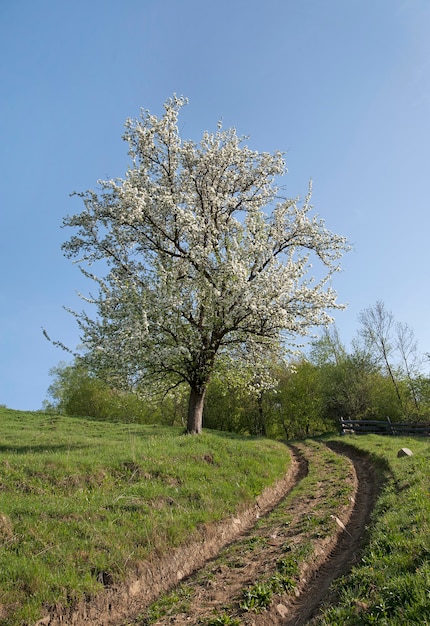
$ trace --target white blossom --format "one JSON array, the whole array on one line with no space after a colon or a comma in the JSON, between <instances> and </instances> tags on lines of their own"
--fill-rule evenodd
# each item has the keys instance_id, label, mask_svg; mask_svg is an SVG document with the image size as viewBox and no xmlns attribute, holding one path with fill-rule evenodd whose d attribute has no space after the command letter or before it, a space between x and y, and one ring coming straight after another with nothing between
<instances>
[{"instance_id":1,"label":"white blossom","mask_svg":"<svg viewBox=\"0 0 430 626\"><path fill-rule=\"evenodd\" d=\"M187 382L191 389L189 430L198 431L206 386L219 358L240 351L251 362L308 332L310 328L330 322L329 310L340 308L329 280L339 268L339 261L347 246L346 239L327 230L322 220L311 214L310 189L303 203L298 199L281 199L277 180L286 173L283 153L252 152L232 128L224 130L219 123L216 133L205 132L199 144L182 140L178 128L178 115L187 100L175 96L166 102L164 114L159 118L143 110L138 120L127 120L124 135L132 162L124 179L99 181L101 192L88 191L79 195L84 203L84 211L63 221L76 231L63 246L66 255L77 260L85 273L98 284L97 313L94 320L84 313L76 315L81 330L86 359L96 371L114 376L117 383L139 387L148 375L170 383ZM84 267L99 262L107 269L102 278L88 272ZM318 260L321 267L318 278L309 271Z\"/></svg>"}]
</instances>

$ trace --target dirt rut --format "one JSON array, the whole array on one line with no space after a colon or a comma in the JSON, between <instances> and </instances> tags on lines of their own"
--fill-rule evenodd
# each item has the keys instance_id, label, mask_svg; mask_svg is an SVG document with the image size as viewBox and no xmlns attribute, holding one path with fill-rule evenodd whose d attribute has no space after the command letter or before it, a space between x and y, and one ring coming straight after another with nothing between
<instances>
[{"instance_id":1,"label":"dirt rut","mask_svg":"<svg viewBox=\"0 0 430 626\"><path fill-rule=\"evenodd\" d=\"M81 604L68 614L58 610L38 622L39 626L80 625L106 626L145 625L149 623L159 626L171 625L178 626L204 624L209 616L226 614L238 618L244 626L274 626L278 624L299 626L310 622L327 594L333 580L347 571L355 561L365 539L365 531L378 491L376 476L369 459L352 448L332 444L332 449L350 459L344 481L352 487L350 500L334 515L330 534L322 539L314 536L312 562L306 561L301 568L294 590L274 595L270 606L261 613L243 612L240 607L240 599L245 588L276 571L276 565L287 544L293 551L305 534L313 535L304 525L312 522L313 514L324 500L326 490L322 479L319 489L308 498L305 491L294 498L295 489L307 475L313 452L305 446L290 446L292 461L288 474L272 488L265 491L257 500L254 506L243 511L230 520L204 529L199 539L161 558L142 564L134 579L121 588L107 589L101 596L90 602ZM157 621L149 620L147 608L156 598L177 585L185 589L186 604L173 606ZM278 518L275 512L279 509L281 513ZM273 511L269 519L264 516Z\"/></svg>"},{"instance_id":2,"label":"dirt rut","mask_svg":"<svg viewBox=\"0 0 430 626\"><path fill-rule=\"evenodd\" d=\"M333 443L330 447L338 453L346 455L350 460L354 478L355 487L349 511L345 511L342 517L345 523L339 525L337 518L339 529L321 548L320 553L311 566L306 567L294 596L289 595L279 598L277 602L273 603L269 610L249 623L258 626L303 626L311 623L317 616L322 604L328 605L335 595L330 595L330 588L335 579L347 573L358 560L366 541L367 529L376 500L381 487L381 482L368 456L354 448Z\"/></svg>"},{"instance_id":3,"label":"dirt rut","mask_svg":"<svg viewBox=\"0 0 430 626\"><path fill-rule=\"evenodd\" d=\"M199 535L187 544L182 546L163 556L159 556L140 564L134 576L129 578L124 585L111 588L107 587L104 592L89 601L83 601L66 612L63 607L52 607L48 614L37 622L34 626L118 626L128 623L158 597L213 559L224 547L235 541L251 529L259 518L273 509L298 482L302 465L293 458L288 473L273 486L265 489L252 506L242 509L233 517L216 524L209 525L200 529Z\"/></svg>"}]
</instances>

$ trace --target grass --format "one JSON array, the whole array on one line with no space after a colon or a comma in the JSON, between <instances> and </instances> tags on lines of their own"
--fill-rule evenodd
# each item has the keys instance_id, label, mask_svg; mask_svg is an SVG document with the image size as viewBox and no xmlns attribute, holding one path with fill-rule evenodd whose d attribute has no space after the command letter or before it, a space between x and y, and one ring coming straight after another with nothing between
<instances>
[{"instance_id":1,"label":"grass","mask_svg":"<svg viewBox=\"0 0 430 626\"><path fill-rule=\"evenodd\" d=\"M21 626L34 623L49 606L67 606L98 593L103 587L122 581L147 555L160 554L186 541L201 525L228 517L284 473L289 462L282 443L205 431L201 437L185 437L179 429L93 421L0 409L0 626ZM385 476L384 488L378 500L369 530L369 541L358 564L335 585L337 601L324 610L317 623L321 626L430 624L430 449L427 439L368 435L331 438L354 446L372 457L375 468ZM337 507L349 498L351 486L344 481L345 461L316 440L296 444L303 450L313 451L308 474L280 508L258 523L256 531L272 523L286 537L275 568L242 592L243 610L263 611L272 596L284 590L293 592L302 564L311 558L318 541L331 534ZM247 554L263 547L265 538L256 536L231 546L221 557L229 567L239 567ZM193 593L188 581L187 588L174 590L166 606L158 605L159 614L168 613L176 604L185 610ZM325 495L323 505L312 508L312 514L294 517L294 503L299 498L311 500L322 490ZM239 624L238 617L229 610L209 618L206 624ZM410 447L415 454L411 457L396 458L400 447Z\"/></svg>"},{"instance_id":2,"label":"grass","mask_svg":"<svg viewBox=\"0 0 430 626\"><path fill-rule=\"evenodd\" d=\"M284 444L208 431L199 437L184 436L179 429L103 422L15 411L0 408L0 624L10 626L34 623L41 615L44 607L73 604L83 597L91 597L104 587L125 579L130 571L150 554L160 554L184 542L204 524L225 518L254 497L286 471L288 460Z\"/></svg>"},{"instance_id":3,"label":"grass","mask_svg":"<svg viewBox=\"0 0 430 626\"><path fill-rule=\"evenodd\" d=\"M427 439L420 438L397 438L368 435L356 437L343 437L342 441L349 443L371 455L377 468L389 477L374 511L369 542L360 561L347 576L336 583L338 601L336 605L325 610L317 623L321 625L340 626L349 624L358 626L374 624L396 626L407 624L430 625L430 447ZM397 458L397 452L401 447L408 447L414 452L413 457Z\"/></svg>"}]
</instances>

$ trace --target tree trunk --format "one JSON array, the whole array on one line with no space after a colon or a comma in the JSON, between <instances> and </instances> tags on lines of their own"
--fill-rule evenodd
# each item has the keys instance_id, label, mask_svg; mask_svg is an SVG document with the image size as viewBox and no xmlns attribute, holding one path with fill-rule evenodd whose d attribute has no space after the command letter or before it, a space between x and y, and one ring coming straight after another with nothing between
<instances>
[{"instance_id":1,"label":"tree trunk","mask_svg":"<svg viewBox=\"0 0 430 626\"><path fill-rule=\"evenodd\" d=\"M259 421L259 430L258 434L259 434L264 437L268 436L267 435L266 424L263 406L263 392L260 392L258 396L257 401Z\"/></svg>"},{"instance_id":2,"label":"tree trunk","mask_svg":"<svg viewBox=\"0 0 430 626\"><path fill-rule=\"evenodd\" d=\"M190 391L188 408L187 429L187 434L200 434L202 430L202 420L206 388L201 389L192 387Z\"/></svg>"}]
</instances>

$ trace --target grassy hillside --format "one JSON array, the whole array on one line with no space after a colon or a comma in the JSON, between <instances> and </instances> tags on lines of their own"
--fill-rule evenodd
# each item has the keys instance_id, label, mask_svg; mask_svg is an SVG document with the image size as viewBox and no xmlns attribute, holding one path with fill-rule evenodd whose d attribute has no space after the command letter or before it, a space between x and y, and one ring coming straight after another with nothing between
<instances>
[{"instance_id":1,"label":"grassy hillside","mask_svg":"<svg viewBox=\"0 0 430 626\"><path fill-rule=\"evenodd\" d=\"M39 618L42 605L70 604L80 597L96 594L106 582L117 582L125 578L134 565L152 553L161 553L181 543L202 524L224 518L254 497L286 471L289 461L284 444L206 431L200 438L182 435L180 429L125 424L109 423L0 409L0 625L30 623Z\"/></svg>"},{"instance_id":2,"label":"grassy hillside","mask_svg":"<svg viewBox=\"0 0 430 626\"><path fill-rule=\"evenodd\" d=\"M72 605L81 598L94 596L107 584L122 582L147 555L160 555L185 541L204 524L228 517L286 472L290 460L284 445L278 442L207 431L200 437L184 436L179 429L101 422L0 409L0 626L32 624L41 616L43 607ZM315 622L325 626L381 624L430 624L430 447L427 439L365 435L307 440L296 445L311 453L308 474L274 515L286 517L279 520L298 542L290 517L301 497L314 504L315 492L328 482L332 487L321 493L318 508L305 515L296 532L306 540L306 531L319 539L328 528L340 493L348 495L345 473L345 460L326 450L325 442L348 444L368 455L385 483L374 511L366 549L350 574L336 582L337 597ZM398 449L405 446L413 449L413 457L396 458Z\"/></svg>"},{"instance_id":3,"label":"grassy hillside","mask_svg":"<svg viewBox=\"0 0 430 626\"><path fill-rule=\"evenodd\" d=\"M339 601L326 610L315 623L321 626L343 626L347 624L362 626L374 624L395 626L430 624L430 449L429 440L425 438L388 437L373 435L360 436L347 436L339 439L344 443L348 443L370 455L376 467L385 477L385 485L374 510L369 542L360 561L349 574L335 584ZM397 453L404 446L413 451L413 456L398 458Z\"/></svg>"},{"instance_id":4,"label":"grassy hillside","mask_svg":"<svg viewBox=\"0 0 430 626\"><path fill-rule=\"evenodd\" d=\"M201 624L205 626L260 624L280 624L280 614L287 623L311 623L315 626L364 626L375 624L383 626L430 625L430 447L427 439L366 435L302 440L293 444L308 462L308 473L271 514L258 522L253 533L225 550L194 577L160 598L131 624L135 626L154 624ZM360 467L361 497L357 491L354 501L359 510L351 519L346 530L349 539L342 540L334 552L329 552L319 575L309 575L334 533L337 519L346 519L342 506L352 497L346 457L334 453L340 446L349 452ZM380 485L380 490L374 511L363 528L358 521L375 494L374 487ZM347 570L348 562L355 561L355 566L328 588L327 579ZM312 613L320 599L326 599L328 605L310 622ZM408 447L415 453L410 457L397 458L400 447ZM357 551L363 537L368 541ZM218 592L215 604L211 598ZM343 562L344 550L349 554ZM250 570L253 584L249 585ZM255 612L262 615L254 620ZM210 579L210 594L207 584Z\"/></svg>"}]
</instances>

